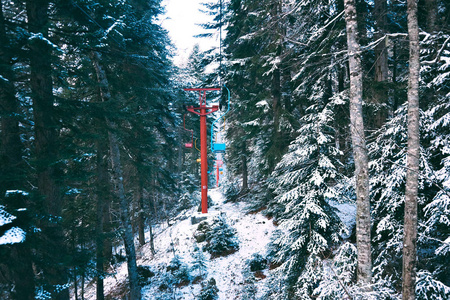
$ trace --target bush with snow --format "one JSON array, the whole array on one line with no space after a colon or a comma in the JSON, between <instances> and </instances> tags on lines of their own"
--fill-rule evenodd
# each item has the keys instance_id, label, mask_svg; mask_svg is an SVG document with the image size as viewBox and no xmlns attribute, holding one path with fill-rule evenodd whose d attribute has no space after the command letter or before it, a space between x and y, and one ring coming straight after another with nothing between
<instances>
[{"instance_id":1,"label":"bush with snow","mask_svg":"<svg viewBox=\"0 0 450 300\"><path fill-rule=\"evenodd\" d=\"M198 300L214 300L218 299L218 294L219 290L217 287L216 282L214 278L210 278L207 283L207 284L203 286L200 294L198 298Z\"/></svg>"},{"instance_id":2,"label":"bush with snow","mask_svg":"<svg viewBox=\"0 0 450 300\"><path fill-rule=\"evenodd\" d=\"M243 284L240 295L240 299L245 300L251 300L256 299L257 288L255 284L256 283L256 279L254 274L251 270L249 266L246 266L242 271L243 280Z\"/></svg>"},{"instance_id":3,"label":"bush with snow","mask_svg":"<svg viewBox=\"0 0 450 300\"><path fill-rule=\"evenodd\" d=\"M322 259L323 255L339 242L341 236L345 231L345 225L337 214L337 209L330 205L330 200L336 200L343 197L336 183L343 181L348 183L348 179L338 171L344 166L340 160L341 152L336 146L336 132L333 126L335 119L335 110L343 103L339 98L327 103L315 103L308 107L305 114L300 120L302 125L298 131L298 136L290 145L288 151L282 158L269 178L269 185L275 196L269 205L269 209L279 224L280 231L272 243L270 250L271 263L279 268L270 276L278 276L279 280L269 280L268 287L270 291L268 299L273 299L277 297L281 299L308 299L323 277ZM274 289L277 284L283 288ZM320 81L316 87L320 89Z\"/></svg>"},{"instance_id":4,"label":"bush with snow","mask_svg":"<svg viewBox=\"0 0 450 300\"><path fill-rule=\"evenodd\" d=\"M176 254L171 261L167 264L161 264L158 268L158 272L155 272L154 281L150 283L158 288L158 299L165 299L172 298L175 293L179 292L180 287L190 284L192 277L190 273L189 266Z\"/></svg>"},{"instance_id":5,"label":"bush with snow","mask_svg":"<svg viewBox=\"0 0 450 300\"><path fill-rule=\"evenodd\" d=\"M252 254L251 258L246 261L246 263L251 271L253 272L260 271L266 268L267 266L268 261L267 260L265 257L258 253L253 253L255 254Z\"/></svg>"},{"instance_id":6,"label":"bush with snow","mask_svg":"<svg viewBox=\"0 0 450 300\"><path fill-rule=\"evenodd\" d=\"M151 278L155 276L155 274L151 269L151 267L147 266L138 266L139 281L140 285L144 286L144 285L148 283L150 279Z\"/></svg>"},{"instance_id":7,"label":"bush with snow","mask_svg":"<svg viewBox=\"0 0 450 300\"><path fill-rule=\"evenodd\" d=\"M357 248L352 244L347 242L340 246L336 256L334 257L333 261L328 261L324 263L324 271L326 275L319 285L314 291L314 295L319 299L327 300L345 298L348 292L347 289L355 282L356 276L357 254Z\"/></svg>"},{"instance_id":8,"label":"bush with snow","mask_svg":"<svg viewBox=\"0 0 450 300\"><path fill-rule=\"evenodd\" d=\"M191 268L191 270L195 277L193 281L195 282L204 278L207 274L207 259L203 252L197 247L195 247L193 252L192 254L193 262Z\"/></svg>"},{"instance_id":9,"label":"bush with snow","mask_svg":"<svg viewBox=\"0 0 450 300\"><path fill-rule=\"evenodd\" d=\"M232 181L225 182L222 188L226 201L234 202L237 198L241 191L240 187L240 183L236 180Z\"/></svg>"},{"instance_id":10,"label":"bush with snow","mask_svg":"<svg viewBox=\"0 0 450 300\"><path fill-rule=\"evenodd\" d=\"M239 243L238 239L236 235L237 231L227 223L227 220L222 216L217 216L211 221L210 230L206 234L206 244L203 249L209 252L213 258L222 256L226 256L235 252L239 249Z\"/></svg>"},{"instance_id":11,"label":"bush with snow","mask_svg":"<svg viewBox=\"0 0 450 300\"><path fill-rule=\"evenodd\" d=\"M175 283L178 286L184 285L188 284L191 280L191 275L189 270L189 266L182 260L182 258L177 255L174 256L174 257L166 268L168 272L169 272L173 275Z\"/></svg>"}]
</instances>

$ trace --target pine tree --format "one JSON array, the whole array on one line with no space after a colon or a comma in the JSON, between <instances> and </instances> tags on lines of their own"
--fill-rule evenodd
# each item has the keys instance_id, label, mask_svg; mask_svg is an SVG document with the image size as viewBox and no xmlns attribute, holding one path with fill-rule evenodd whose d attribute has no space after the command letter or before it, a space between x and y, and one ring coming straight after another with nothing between
<instances>
[{"instance_id":1,"label":"pine tree","mask_svg":"<svg viewBox=\"0 0 450 300\"><path fill-rule=\"evenodd\" d=\"M50 4L48 0L40 1L26 1L30 54L30 83L33 105L33 113L35 125L35 150L37 161L36 171L39 194L43 199L44 211L48 216L49 222L42 224L43 232L48 248L40 251L47 251L52 248L61 249L51 259L57 263L46 265L50 259L50 253L44 254L44 277L44 285L51 293L55 299L69 299L69 293L67 287L67 273L64 266L65 245L63 239L63 229L58 221L61 216L63 206L61 188L59 183L60 167L57 162L59 153L58 136L58 122L54 107L54 102L52 74L52 45L48 39L49 35L48 31L49 21L48 13Z\"/></svg>"},{"instance_id":2,"label":"pine tree","mask_svg":"<svg viewBox=\"0 0 450 300\"><path fill-rule=\"evenodd\" d=\"M335 107L344 103L337 98L327 104L320 101L311 105L306 111L306 115L300 120L303 124L295 141L291 143L288 153L284 155L271 177L270 185L276 196L271 206L277 221L283 230L283 234L276 239L274 243L277 247L275 255L275 262L282 265L277 270L277 276L282 276L284 280L283 289L280 293L289 299L293 297L309 297L321 279L322 273L322 254L339 241L339 233L344 228L333 207L327 202L338 197L339 193L334 187L336 182L344 178L339 172L340 162L338 158L340 153L335 147L333 123ZM319 83L316 88L321 88Z\"/></svg>"},{"instance_id":3,"label":"pine tree","mask_svg":"<svg viewBox=\"0 0 450 300\"><path fill-rule=\"evenodd\" d=\"M401 275L400 269L401 259L401 250L403 231L404 194L406 171L405 167L406 161L406 145L407 141L406 128L402 125L406 124L406 108L404 104L397 110L392 118L376 133L376 139L368 145L371 160L370 167L372 188L371 193L373 212L373 220L374 264L374 276L377 281L390 276L393 284L399 284ZM424 188L431 186L427 176L423 176L419 184L421 192L419 199L422 204L425 200ZM421 165L422 173L429 168L427 161L422 158Z\"/></svg>"},{"instance_id":4,"label":"pine tree","mask_svg":"<svg viewBox=\"0 0 450 300\"><path fill-rule=\"evenodd\" d=\"M219 216L214 218L210 228L206 234L206 244L203 249L207 251L214 257L226 256L235 252L239 249L239 243L238 239L236 235L236 229L229 225L225 217Z\"/></svg>"},{"instance_id":5,"label":"pine tree","mask_svg":"<svg viewBox=\"0 0 450 300\"><path fill-rule=\"evenodd\" d=\"M198 278L202 279L206 277L207 273L207 269L206 257L201 250L197 247L194 248L193 256L193 263L191 267L193 271L198 273Z\"/></svg>"},{"instance_id":6,"label":"pine tree","mask_svg":"<svg viewBox=\"0 0 450 300\"><path fill-rule=\"evenodd\" d=\"M314 291L315 296L319 299L328 300L326 299L347 298L351 298L349 291L356 277L356 269L357 253L356 247L352 244L347 242L341 245L337 253L332 262L328 262L331 266L325 266L329 275L324 277L324 280L321 281L319 285Z\"/></svg>"},{"instance_id":7,"label":"pine tree","mask_svg":"<svg viewBox=\"0 0 450 300\"><path fill-rule=\"evenodd\" d=\"M449 287L449 268L443 267L450 254L447 243L448 237L447 231L449 216L449 199L448 184L450 176L449 153L447 145L449 140L449 115L450 107L448 103L448 95L450 79L449 74L450 66L448 57L449 53L443 50L448 48L449 35L435 32L421 42L421 83L421 96L427 100L420 103L425 110L422 119L421 145L427 149L427 160L430 165L430 171L427 176L433 183L433 187L430 191L423 209L424 214L423 219L419 219L419 230L418 245L419 253L425 253L419 261L417 289L428 290L425 284L433 282L435 286L440 286L439 281ZM427 24L435 22L427 18ZM438 28L436 22L434 29ZM420 249L428 249L421 252ZM426 263L421 263L421 259Z\"/></svg>"},{"instance_id":8,"label":"pine tree","mask_svg":"<svg viewBox=\"0 0 450 300\"><path fill-rule=\"evenodd\" d=\"M216 282L214 278L210 278L207 283L207 284L203 286L200 294L198 299L201 300L214 300L218 299L218 293L219 291L216 285Z\"/></svg>"}]
</instances>

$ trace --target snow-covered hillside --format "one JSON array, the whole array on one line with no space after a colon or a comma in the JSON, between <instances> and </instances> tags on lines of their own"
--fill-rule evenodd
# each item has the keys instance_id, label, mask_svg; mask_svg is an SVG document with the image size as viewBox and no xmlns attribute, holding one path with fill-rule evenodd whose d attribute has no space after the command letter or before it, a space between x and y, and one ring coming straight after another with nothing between
<instances>
[{"instance_id":1,"label":"snow-covered hillside","mask_svg":"<svg viewBox=\"0 0 450 300\"><path fill-rule=\"evenodd\" d=\"M209 210L207 222L213 221L214 217L220 214L224 215L229 225L236 229L239 242L239 250L227 256L212 259L208 252L203 252L206 258L207 272L206 278L202 281L181 286L174 291L170 299L197 299L201 289L201 282L205 283L211 277L215 278L218 289L219 299L235 299L240 293L244 285L242 272L246 261L254 254L264 254L272 232L275 228L272 222L259 213L253 214L246 214L245 203L224 203L224 197L218 189L212 189L209 194L214 204ZM181 219L170 226L158 227L155 231L155 243L156 256L152 255L149 243L138 249L138 266L149 266L151 270L158 270L163 266L167 266L173 259L175 255L190 267L194 262L193 254L196 246L201 249L204 243L197 243L194 234L199 224L192 224L190 216L201 216L193 209L184 214ZM126 263L122 263L114 271L116 275L105 278L105 294L119 299L126 286L126 280L127 272ZM143 299L164 299L163 293L160 289L160 285L154 283L162 279L156 276L149 279L149 284L142 289ZM85 299L95 299L95 283L88 287ZM255 283L260 293L263 288L264 279L260 279Z\"/></svg>"}]
</instances>

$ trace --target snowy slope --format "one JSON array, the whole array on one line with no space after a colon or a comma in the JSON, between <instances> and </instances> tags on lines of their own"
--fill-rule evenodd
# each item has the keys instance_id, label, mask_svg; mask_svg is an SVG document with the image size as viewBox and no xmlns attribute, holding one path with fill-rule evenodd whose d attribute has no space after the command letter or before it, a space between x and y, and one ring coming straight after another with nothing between
<instances>
[{"instance_id":1,"label":"snowy slope","mask_svg":"<svg viewBox=\"0 0 450 300\"><path fill-rule=\"evenodd\" d=\"M225 257L210 259L209 253L205 252L207 258L208 278L214 277L219 291L219 299L227 300L236 298L243 285L242 271L246 261L256 252L264 255L266 246L275 227L272 222L260 214L245 214L245 203L224 203L224 197L218 189L212 189L209 193L214 205L208 212L209 220L219 213L225 213L228 223L237 230L239 242L239 251ZM154 229L155 235L155 245L156 255L152 257L149 244L137 249L138 257L138 265L149 266L154 270L163 263L168 264L173 258L176 253L184 262L190 265L193 261L192 254L195 246L202 247L202 243L198 244L193 237L198 225L192 225L190 218L179 221L169 227ZM105 294L119 297L121 291L126 284L127 271L125 262L115 270L115 275L105 278ZM196 299L201 289L200 283L182 287L178 290L176 299ZM143 299L157 299L160 292L155 286L150 285L143 288ZM95 299L95 283L87 287L86 299ZM262 289L265 279L256 283L258 290ZM187 216L197 214L193 208Z\"/></svg>"}]
</instances>

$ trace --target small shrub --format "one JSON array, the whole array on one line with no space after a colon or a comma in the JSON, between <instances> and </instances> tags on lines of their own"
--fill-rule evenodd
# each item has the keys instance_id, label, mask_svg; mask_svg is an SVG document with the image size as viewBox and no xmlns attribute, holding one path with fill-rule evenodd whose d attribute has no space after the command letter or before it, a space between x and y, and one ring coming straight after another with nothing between
<instances>
[{"instance_id":1,"label":"small shrub","mask_svg":"<svg viewBox=\"0 0 450 300\"><path fill-rule=\"evenodd\" d=\"M179 202L179 207L176 209L179 211L189 209L194 206L194 200L191 194L189 193L184 193L180 198L178 202Z\"/></svg>"},{"instance_id":2,"label":"small shrub","mask_svg":"<svg viewBox=\"0 0 450 300\"><path fill-rule=\"evenodd\" d=\"M249 267L252 272L260 271L266 268L268 263L267 259L260 254L258 253L254 253L251 258L246 261L246 263Z\"/></svg>"},{"instance_id":3,"label":"small shrub","mask_svg":"<svg viewBox=\"0 0 450 300\"><path fill-rule=\"evenodd\" d=\"M239 249L239 244L238 240L236 236L236 230L227 223L225 217L220 216L213 219L210 229L206 234L206 244L203 249L209 252L213 258L222 256L226 256L235 252Z\"/></svg>"},{"instance_id":4,"label":"small shrub","mask_svg":"<svg viewBox=\"0 0 450 300\"><path fill-rule=\"evenodd\" d=\"M117 264L122 263L126 261L126 256L121 253L117 253L112 256L112 264Z\"/></svg>"},{"instance_id":5,"label":"small shrub","mask_svg":"<svg viewBox=\"0 0 450 300\"><path fill-rule=\"evenodd\" d=\"M228 202L235 202L239 196L241 191L240 188L239 182L238 181L234 181L226 184L223 187L224 195L227 203Z\"/></svg>"},{"instance_id":6,"label":"small shrub","mask_svg":"<svg viewBox=\"0 0 450 300\"><path fill-rule=\"evenodd\" d=\"M211 230L210 226L209 225L206 221L201 221L203 222L200 222L195 233L194 232L194 237L198 243L204 242L206 239L207 232Z\"/></svg>"},{"instance_id":7,"label":"small shrub","mask_svg":"<svg viewBox=\"0 0 450 300\"><path fill-rule=\"evenodd\" d=\"M196 246L192 255L193 259L194 259L193 264L191 267L191 271L195 274L197 274L197 276L193 279L194 283L201 281L206 275L207 273L207 269L206 258L203 252L197 247Z\"/></svg>"},{"instance_id":8,"label":"small shrub","mask_svg":"<svg viewBox=\"0 0 450 300\"><path fill-rule=\"evenodd\" d=\"M156 275L155 274L152 270L151 270L149 266L138 266L137 269L139 277L139 284L141 285L145 285L147 282L148 284L149 279Z\"/></svg>"},{"instance_id":9,"label":"small shrub","mask_svg":"<svg viewBox=\"0 0 450 300\"><path fill-rule=\"evenodd\" d=\"M251 300L256 299L257 288L255 284L256 283L256 279L254 275L250 270L248 266L248 265L243 269L242 273L243 279L244 280L240 295L240 299L245 300Z\"/></svg>"},{"instance_id":10,"label":"small shrub","mask_svg":"<svg viewBox=\"0 0 450 300\"><path fill-rule=\"evenodd\" d=\"M183 262L179 256L175 256L170 262L167 266L162 265L162 270L161 275L158 276L158 288L160 291L164 291L169 293L182 286L188 285L191 281L192 276L191 276L189 268L187 264Z\"/></svg>"},{"instance_id":11,"label":"small shrub","mask_svg":"<svg viewBox=\"0 0 450 300\"><path fill-rule=\"evenodd\" d=\"M198 299L201 300L214 300L218 299L218 293L219 291L217 287L216 282L214 278L211 278L205 286L203 286L200 294Z\"/></svg>"}]
</instances>

